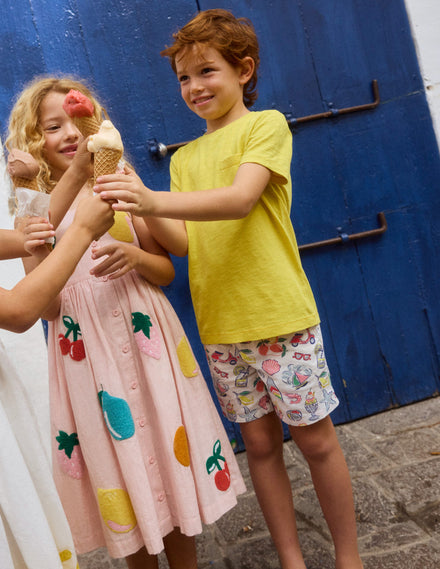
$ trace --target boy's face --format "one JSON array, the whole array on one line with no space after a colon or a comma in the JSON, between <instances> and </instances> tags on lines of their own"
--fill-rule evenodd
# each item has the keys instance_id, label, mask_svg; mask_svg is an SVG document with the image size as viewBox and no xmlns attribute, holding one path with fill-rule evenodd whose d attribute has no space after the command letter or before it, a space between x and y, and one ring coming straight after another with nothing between
<instances>
[{"instance_id":1,"label":"boy's face","mask_svg":"<svg viewBox=\"0 0 440 569\"><path fill-rule=\"evenodd\" d=\"M243 86L249 79L243 67L235 67L225 60L217 49L207 46L193 46L182 55L178 53L176 59L176 70L181 89L181 95L188 107L199 116L207 121L207 132L212 132L230 123L249 111L243 103Z\"/></svg>"}]
</instances>

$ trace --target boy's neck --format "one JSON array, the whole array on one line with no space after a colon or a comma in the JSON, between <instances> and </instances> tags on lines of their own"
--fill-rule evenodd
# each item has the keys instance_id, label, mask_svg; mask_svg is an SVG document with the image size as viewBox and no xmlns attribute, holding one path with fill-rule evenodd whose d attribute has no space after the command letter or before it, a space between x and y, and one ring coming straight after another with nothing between
<instances>
[{"instance_id":1,"label":"boy's neck","mask_svg":"<svg viewBox=\"0 0 440 569\"><path fill-rule=\"evenodd\" d=\"M234 122L249 113L250 111L244 104L242 108L232 110L231 112L218 119L212 120L213 121L207 120L206 123L206 133L209 134L214 132Z\"/></svg>"}]
</instances>

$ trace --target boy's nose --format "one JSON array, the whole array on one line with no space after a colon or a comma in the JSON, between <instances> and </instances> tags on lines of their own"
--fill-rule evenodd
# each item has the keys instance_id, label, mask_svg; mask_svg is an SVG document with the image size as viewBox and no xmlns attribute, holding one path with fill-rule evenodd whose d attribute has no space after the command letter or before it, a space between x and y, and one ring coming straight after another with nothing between
<instances>
[{"instance_id":1,"label":"boy's nose","mask_svg":"<svg viewBox=\"0 0 440 569\"><path fill-rule=\"evenodd\" d=\"M193 79L191 82L190 87L190 91L193 93L197 93L203 90L203 86L200 81L196 80L198 79Z\"/></svg>"}]
</instances>

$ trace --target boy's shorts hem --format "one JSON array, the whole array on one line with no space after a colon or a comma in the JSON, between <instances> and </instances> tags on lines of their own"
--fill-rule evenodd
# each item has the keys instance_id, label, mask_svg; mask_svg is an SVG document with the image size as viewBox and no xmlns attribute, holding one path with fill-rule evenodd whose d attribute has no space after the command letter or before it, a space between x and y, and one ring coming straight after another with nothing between
<instances>
[{"instance_id":1,"label":"boy's shorts hem","mask_svg":"<svg viewBox=\"0 0 440 569\"><path fill-rule=\"evenodd\" d=\"M204 345L214 385L223 414L231 422L241 423L253 421L275 410L280 419L288 425L297 426L306 426L322 420L338 406L339 401L332 387L324 350L320 324L305 330L274 338L236 344Z\"/></svg>"}]
</instances>

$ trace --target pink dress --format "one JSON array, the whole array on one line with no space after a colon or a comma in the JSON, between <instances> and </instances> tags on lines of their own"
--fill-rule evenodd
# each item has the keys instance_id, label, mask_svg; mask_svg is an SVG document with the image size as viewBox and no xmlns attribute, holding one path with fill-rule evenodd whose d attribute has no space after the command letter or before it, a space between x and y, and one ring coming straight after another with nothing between
<instances>
[{"instance_id":1,"label":"pink dress","mask_svg":"<svg viewBox=\"0 0 440 569\"><path fill-rule=\"evenodd\" d=\"M178 318L162 291L132 271L119 279L97 278L88 273L94 264L88 249L62 293L60 316L49 327L49 370L54 477L72 532L78 553L84 553L105 545L112 557L126 557L145 545L151 555L163 550L163 537L177 527L186 535L196 535L202 531L202 523L213 523L236 504L238 495L246 490L223 426ZM116 239L138 245L138 241L128 215L118 211L114 227L98 241L103 245ZM59 240L72 218L73 212L69 211L56 234Z\"/></svg>"}]
</instances>

